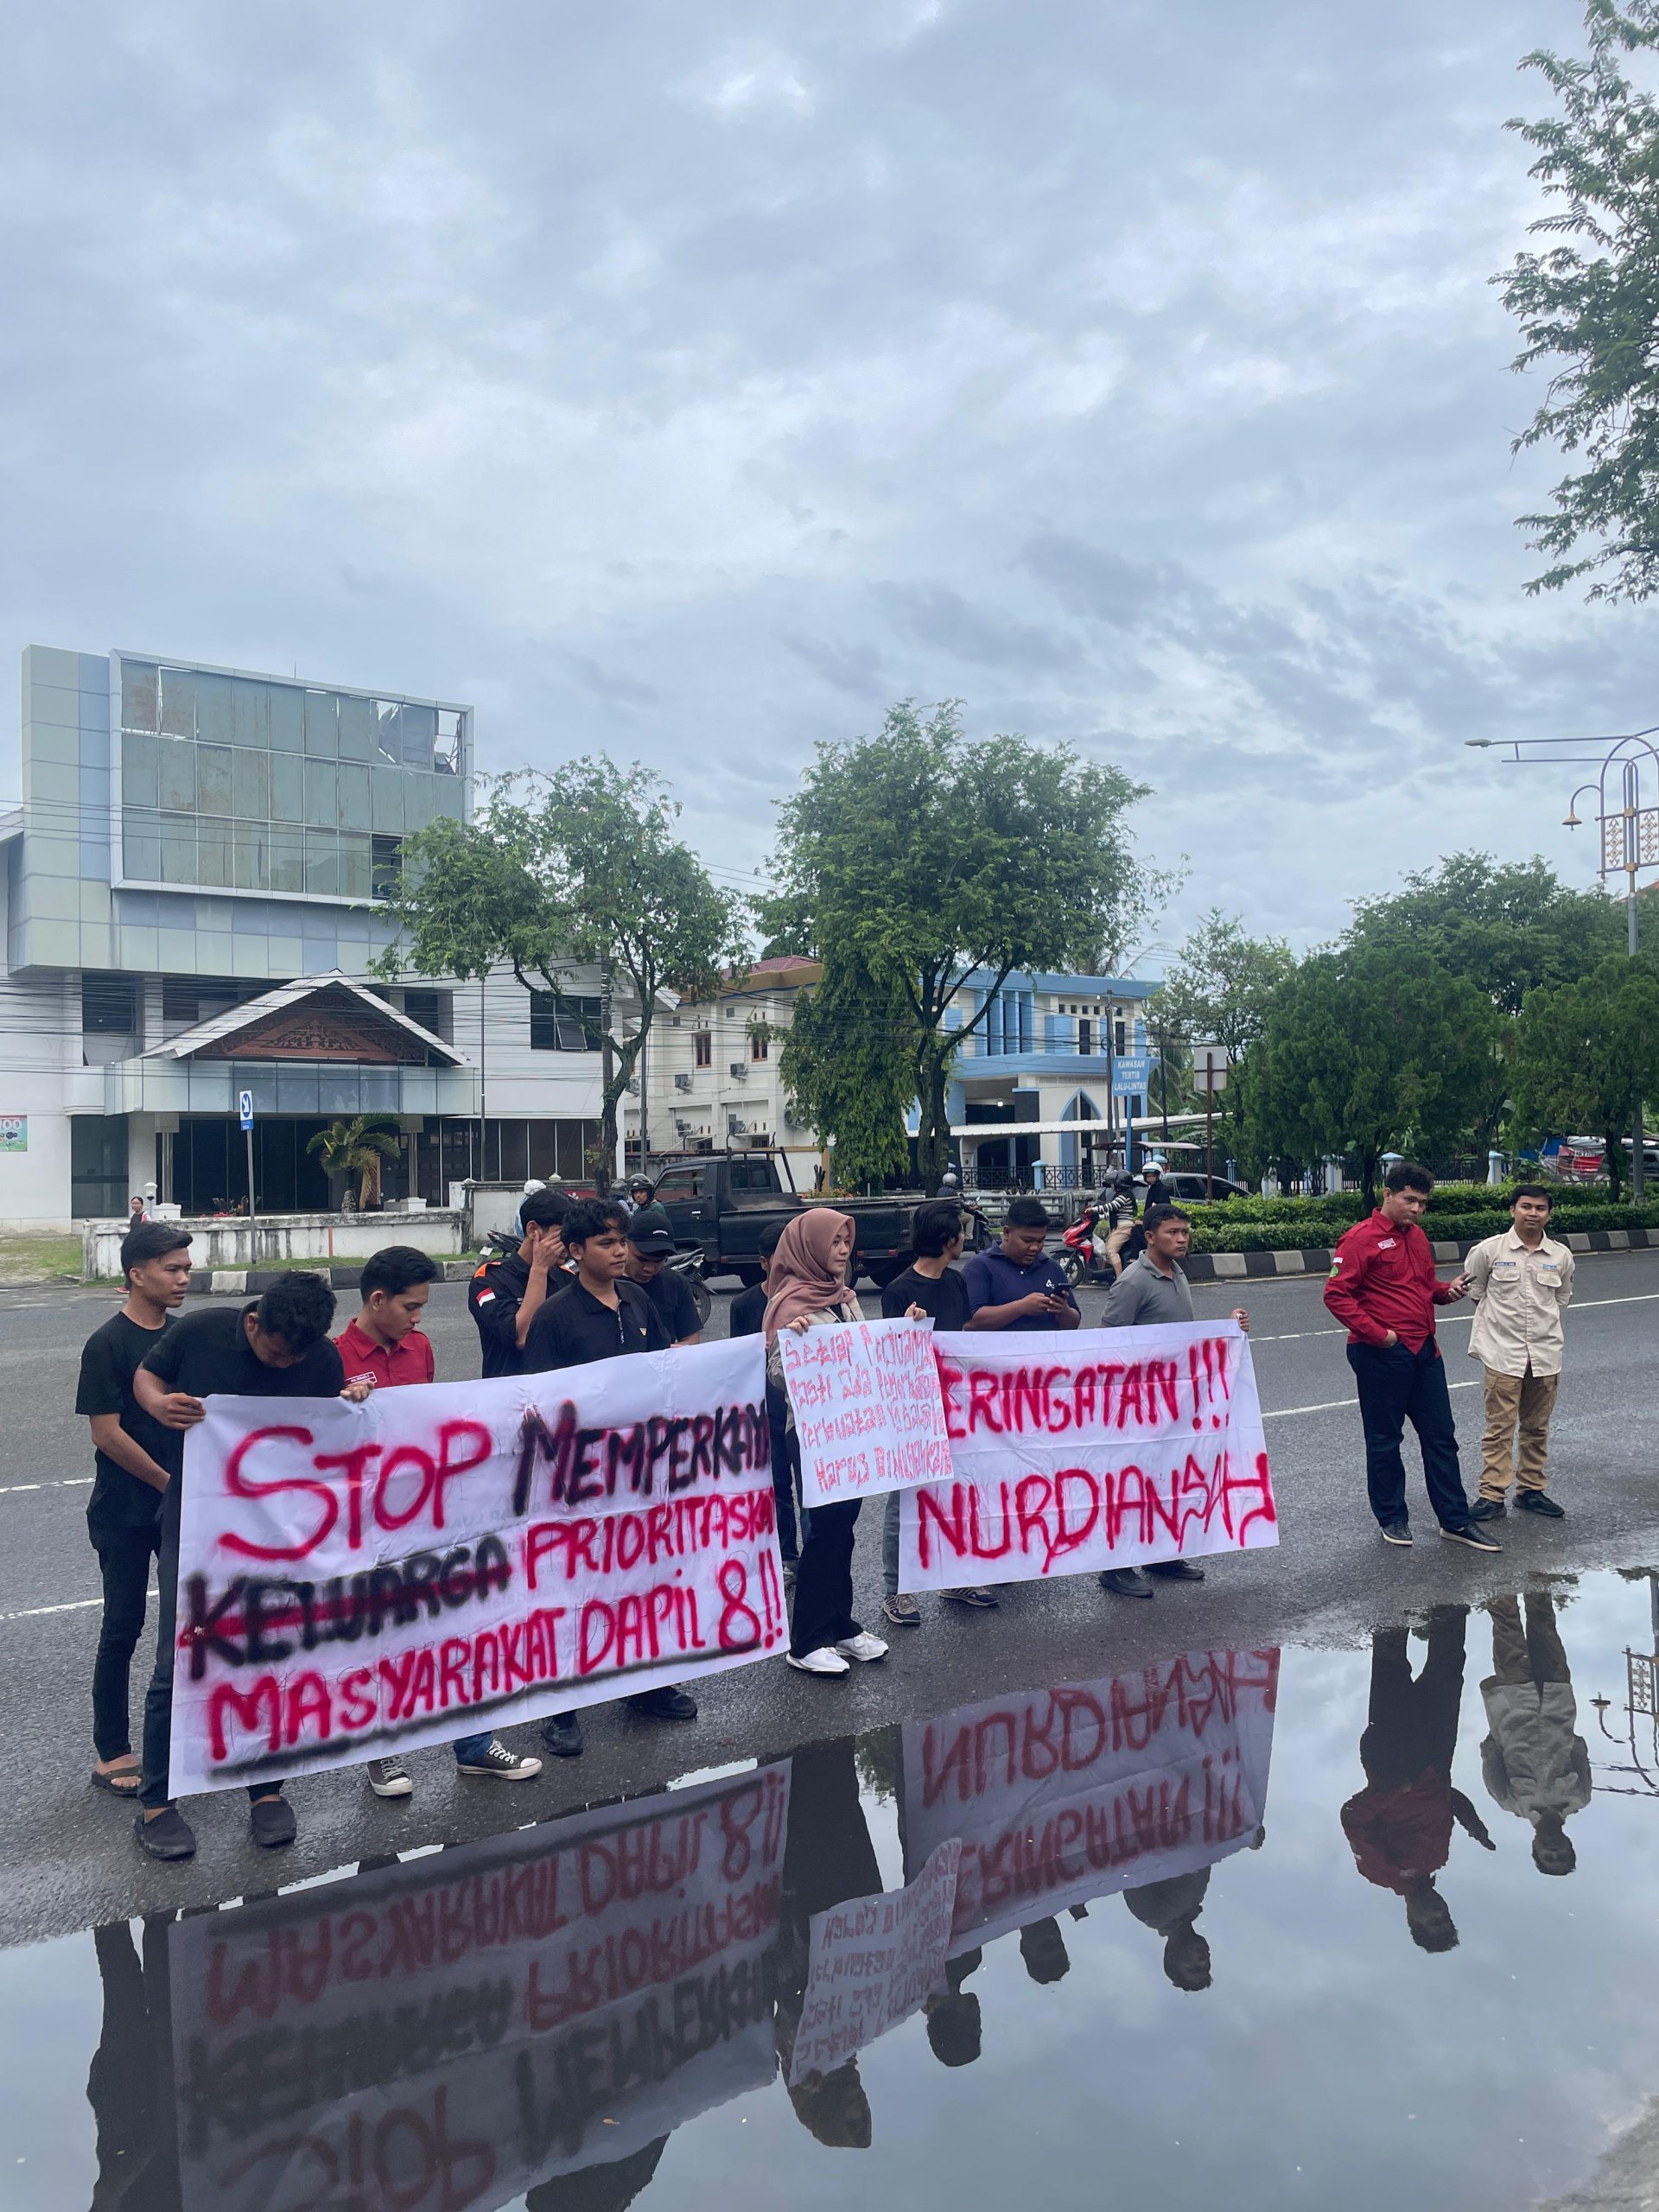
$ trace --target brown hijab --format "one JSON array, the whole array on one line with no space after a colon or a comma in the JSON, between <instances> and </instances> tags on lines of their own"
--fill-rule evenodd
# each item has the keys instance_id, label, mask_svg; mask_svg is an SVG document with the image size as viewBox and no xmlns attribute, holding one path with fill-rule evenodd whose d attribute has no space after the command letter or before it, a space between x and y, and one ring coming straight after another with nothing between
<instances>
[{"instance_id":1,"label":"brown hijab","mask_svg":"<svg viewBox=\"0 0 1659 2212\"><path fill-rule=\"evenodd\" d=\"M780 1327L810 1313L838 1306L848 1296L844 1265L831 1256L830 1245L842 1225L852 1226L850 1217L817 1205L804 1210L788 1223L774 1252L766 1279L769 1296L762 1325L766 1343L774 1342Z\"/></svg>"}]
</instances>

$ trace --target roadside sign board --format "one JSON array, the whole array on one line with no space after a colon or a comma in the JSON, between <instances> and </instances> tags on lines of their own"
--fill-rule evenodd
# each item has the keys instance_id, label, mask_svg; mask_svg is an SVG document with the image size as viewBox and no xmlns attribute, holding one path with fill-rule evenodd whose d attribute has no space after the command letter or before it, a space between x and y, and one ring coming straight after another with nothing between
<instances>
[{"instance_id":1,"label":"roadside sign board","mask_svg":"<svg viewBox=\"0 0 1659 2212\"><path fill-rule=\"evenodd\" d=\"M1150 1052L1119 1053L1113 1061L1111 1092L1114 1098L1144 1097L1147 1090L1152 1058Z\"/></svg>"},{"instance_id":2,"label":"roadside sign board","mask_svg":"<svg viewBox=\"0 0 1659 2212\"><path fill-rule=\"evenodd\" d=\"M253 1095L251 1090L244 1089L239 1091L238 1097L240 1124L243 1130L251 1131L254 1124Z\"/></svg>"}]
</instances>

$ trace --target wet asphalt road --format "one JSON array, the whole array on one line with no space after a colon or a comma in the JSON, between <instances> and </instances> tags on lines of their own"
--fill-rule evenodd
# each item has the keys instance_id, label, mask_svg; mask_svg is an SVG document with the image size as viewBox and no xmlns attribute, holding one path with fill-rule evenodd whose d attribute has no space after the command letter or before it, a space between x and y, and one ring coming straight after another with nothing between
<instances>
[{"instance_id":1,"label":"wet asphalt road","mask_svg":"<svg viewBox=\"0 0 1659 2212\"><path fill-rule=\"evenodd\" d=\"M0 1292L0 1363L9 1416L0 1459L0 1647L6 1721L0 1737L0 1846L9 1873L0 1909L0 1942L25 1941L170 1905L216 1901L294 1882L360 1858L474 1836L853 1729L934 1713L1008 1689L1116 1671L1191 1648L1271 1643L1293 1633L1300 1642L1351 1644L1376 1623L1453 1596L1476 1601L1543 1572L1659 1561L1659 1458L1653 1414L1659 1254L1592 1255L1582 1260L1553 1446L1553 1485L1571 1517L1558 1524L1510 1518L1497 1531L1505 1554L1491 1560L1439 1542L1414 1477L1418 1545L1407 1554L1382 1547L1366 1509L1351 1377L1315 1281L1268 1281L1241 1287L1252 1314L1257 1370L1281 1521L1280 1548L1210 1561L1204 1587L1164 1587L1151 1605L1107 1599L1088 1576L1007 1592L997 1613L969 1615L925 1598L922 1629L893 1632L890 1659L832 1683L805 1680L772 1662L731 1672L700 1689L701 1718L689 1726L643 1725L613 1707L588 1715L587 1754L521 1786L459 1779L447 1751L416 1754L414 1799L382 1804L356 1773L323 1776L296 1786L300 1840L276 1860L250 1845L239 1793L192 1803L201 1847L193 1866L168 1869L144 1860L131 1839L128 1808L90 1788L89 1671L97 1618L98 1571L83 1523L91 1471L85 1426L71 1412L80 1342L113 1306L111 1293L44 1288ZM429 1315L441 1377L476 1373L475 1338L460 1286L440 1287ZM1465 1309L1441 1319L1471 1491L1478 1402ZM861 1618L878 1626L880 1510L862 1516L855 1569ZM1195 1293L1200 1316L1229 1311L1241 1291L1216 1286ZM135 1663L135 1718L149 1664L148 1640ZM718 1293L710 1334L723 1334L728 1298ZM1084 1291L1085 1325L1100 1295ZM535 1730L506 1732L534 1749Z\"/></svg>"}]
</instances>

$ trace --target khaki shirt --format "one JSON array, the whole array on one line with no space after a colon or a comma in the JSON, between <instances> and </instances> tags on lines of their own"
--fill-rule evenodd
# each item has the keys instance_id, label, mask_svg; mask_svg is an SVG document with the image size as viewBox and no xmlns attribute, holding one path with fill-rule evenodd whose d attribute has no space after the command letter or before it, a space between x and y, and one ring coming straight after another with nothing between
<instances>
[{"instance_id":1,"label":"khaki shirt","mask_svg":"<svg viewBox=\"0 0 1659 2212\"><path fill-rule=\"evenodd\" d=\"M1519 1377L1529 1366L1535 1376L1559 1375L1563 1363L1564 1337L1561 1313L1572 1296L1575 1262L1573 1253L1546 1234L1536 1251L1529 1251L1514 1229L1483 1241L1470 1253L1465 1268L1477 1306L1468 1352L1493 1371Z\"/></svg>"}]
</instances>

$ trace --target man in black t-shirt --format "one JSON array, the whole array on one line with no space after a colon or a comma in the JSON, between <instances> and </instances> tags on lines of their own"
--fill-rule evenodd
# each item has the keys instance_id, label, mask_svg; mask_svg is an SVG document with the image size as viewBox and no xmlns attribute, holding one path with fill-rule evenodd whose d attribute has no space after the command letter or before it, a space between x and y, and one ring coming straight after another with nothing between
<instances>
[{"instance_id":1,"label":"man in black t-shirt","mask_svg":"<svg viewBox=\"0 0 1659 2212\"><path fill-rule=\"evenodd\" d=\"M958 1204L941 1199L918 1208L913 1224L914 1259L911 1266L885 1286L881 1296L882 1317L889 1319L924 1314L932 1319L937 1332L953 1332L966 1330L973 1305L963 1275L952 1264L962 1254L965 1236ZM884 1618L896 1626L920 1625L921 1617L916 1596L899 1589L900 1491L887 1492L883 1531ZM974 1586L940 1593L949 1600L978 1611L994 1607L998 1602L987 1586Z\"/></svg>"},{"instance_id":2,"label":"man in black t-shirt","mask_svg":"<svg viewBox=\"0 0 1659 2212\"><path fill-rule=\"evenodd\" d=\"M196 1838L169 1796L168 1779L184 1433L206 1417L205 1400L214 1394L305 1399L343 1395L360 1402L372 1386L367 1376L346 1384L339 1352L327 1333L334 1314L334 1295L319 1275L296 1270L241 1309L195 1312L170 1328L134 1374L133 1389L139 1406L163 1431L168 1484L163 1494L156 1662L146 1700L141 1780L135 1829L139 1843L152 1857L171 1860L194 1857ZM261 1781L249 1786L253 1840L270 1848L291 1841L296 1827L279 1782Z\"/></svg>"},{"instance_id":3,"label":"man in black t-shirt","mask_svg":"<svg viewBox=\"0 0 1659 2212\"><path fill-rule=\"evenodd\" d=\"M96 1471L87 1511L88 1535L99 1559L104 1600L92 1682L95 1783L118 1796L136 1799L140 1775L130 1738L130 1662L143 1625L150 1563L159 1549L162 1495L168 1483L167 1433L136 1405L132 1374L157 1342L188 1289L190 1236L177 1225L136 1219L122 1244L120 1258L127 1294L122 1306L90 1337L83 1348L75 1411L90 1421Z\"/></svg>"},{"instance_id":4,"label":"man in black t-shirt","mask_svg":"<svg viewBox=\"0 0 1659 2212\"><path fill-rule=\"evenodd\" d=\"M559 1231L571 1202L563 1193L543 1188L527 1196L520 1211L524 1233L518 1251L500 1261L486 1261L475 1270L468 1292L468 1306L480 1336L484 1378L524 1372L524 1348L530 1325L543 1301L564 1287L565 1249Z\"/></svg>"},{"instance_id":5,"label":"man in black t-shirt","mask_svg":"<svg viewBox=\"0 0 1659 2212\"><path fill-rule=\"evenodd\" d=\"M761 1268L760 1280L741 1293L732 1302L728 1320L728 1335L733 1338L761 1333L768 1296L766 1273L786 1223L776 1219L763 1226L757 1239L757 1255Z\"/></svg>"},{"instance_id":6,"label":"man in black t-shirt","mask_svg":"<svg viewBox=\"0 0 1659 2212\"><path fill-rule=\"evenodd\" d=\"M658 1228L641 1213L636 1213L627 1220L627 1278L645 1291L671 1345L696 1344L700 1338L702 1322L690 1290L683 1276L667 1265L677 1249L672 1234Z\"/></svg>"},{"instance_id":7,"label":"man in black t-shirt","mask_svg":"<svg viewBox=\"0 0 1659 2212\"><path fill-rule=\"evenodd\" d=\"M523 1350L525 1373L550 1371L628 1354L668 1349L670 1340L644 1287L628 1278L627 1216L612 1201L592 1200L572 1204L563 1224L563 1240L578 1271L573 1282L544 1302L530 1325ZM645 1717L687 1721L696 1718L696 1703L683 1688L670 1686L632 1695L626 1700L630 1709ZM571 1713L550 1715L543 1724L543 1744L556 1757L576 1757L584 1748L580 1719Z\"/></svg>"}]
</instances>

